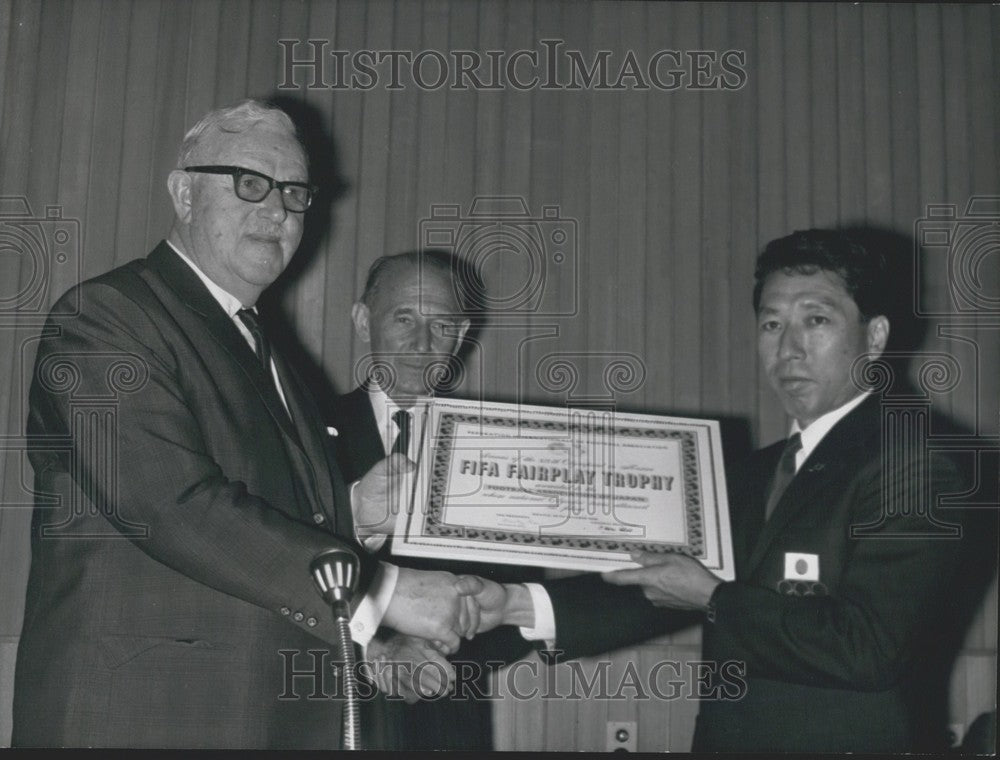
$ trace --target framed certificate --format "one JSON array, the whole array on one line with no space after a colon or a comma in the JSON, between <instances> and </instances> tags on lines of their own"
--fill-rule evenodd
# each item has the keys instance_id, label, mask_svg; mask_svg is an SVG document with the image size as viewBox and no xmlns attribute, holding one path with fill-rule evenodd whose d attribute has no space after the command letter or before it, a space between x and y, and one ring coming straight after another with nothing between
<instances>
[{"instance_id":1,"label":"framed certificate","mask_svg":"<svg viewBox=\"0 0 1000 760\"><path fill-rule=\"evenodd\" d=\"M393 554L595 571L635 567L628 554L635 550L692 555L724 580L734 579L728 504L717 421L590 410L438 399L428 403L411 509L398 514Z\"/></svg>"}]
</instances>

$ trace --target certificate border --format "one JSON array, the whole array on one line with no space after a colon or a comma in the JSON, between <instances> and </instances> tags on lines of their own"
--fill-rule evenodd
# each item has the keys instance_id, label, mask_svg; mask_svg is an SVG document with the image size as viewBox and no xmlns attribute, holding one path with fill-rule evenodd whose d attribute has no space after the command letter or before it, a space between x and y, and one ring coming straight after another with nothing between
<instances>
[{"instance_id":1,"label":"certificate border","mask_svg":"<svg viewBox=\"0 0 1000 760\"><path fill-rule=\"evenodd\" d=\"M445 494L444 489L455 448L450 445L458 425L465 422L488 426L561 431L568 434L575 428L600 429L575 423L531 418L523 419L512 416L492 416L444 411L438 417L438 426L434 440L438 441L432 464L433 477L420 528L421 538L457 538L465 541L516 546L540 546L578 550L593 550L627 552L639 550L658 553L684 553L699 559L706 559L704 526L702 522L703 501L699 485L699 450L697 436L693 431L637 426L633 424L613 425L614 437L676 439L681 444L681 466L685 520L686 544L670 544L662 542L624 541L583 536L540 536L535 532L485 530L444 522L443 515Z\"/></svg>"},{"instance_id":2,"label":"certificate border","mask_svg":"<svg viewBox=\"0 0 1000 760\"><path fill-rule=\"evenodd\" d=\"M428 400L422 412L427 422L422 426L420 454L411 493L411 507L398 512L391 553L403 556L445 558L464 561L538 566L581 571L598 571L638 567L626 551L617 551L611 547L646 542L586 536L593 548L572 548L566 545L566 537L553 537L551 544L536 540L529 544L479 539L477 535L497 532L474 528L478 539L472 540L435 519L436 537L421 534L429 527L423 519L435 474L432 466L447 464L449 459L433 460L436 454L434 429L440 416L448 414L459 415L474 423L499 417L505 424L525 426L530 419L538 429L550 428L573 429L572 416L607 414L609 421L624 429L631 428L645 431L648 423L650 436L661 427L687 433L696 443L695 456L686 461L694 475L701 473L701 541L706 556L696 558L723 580L735 580L727 490L723 465L719 422L713 419L630 412L616 410L489 402L449 398ZM665 542L653 544L653 552L695 555L692 551ZM450 455L466 446L444 446ZM485 436L483 449L488 450L491 437Z\"/></svg>"}]
</instances>

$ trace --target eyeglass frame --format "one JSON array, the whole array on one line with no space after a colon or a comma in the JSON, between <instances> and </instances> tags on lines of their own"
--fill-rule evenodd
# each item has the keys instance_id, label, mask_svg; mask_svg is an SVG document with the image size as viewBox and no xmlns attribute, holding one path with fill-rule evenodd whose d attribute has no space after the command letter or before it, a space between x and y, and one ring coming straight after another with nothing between
<instances>
[{"instance_id":1,"label":"eyeglass frame","mask_svg":"<svg viewBox=\"0 0 1000 760\"><path fill-rule=\"evenodd\" d=\"M295 181L279 181L265 174L254 170L232 165L203 165L185 167L184 171L189 172L231 176L235 193L239 199L249 203L260 203L264 201L274 188L278 188L283 207L287 211L293 213L303 213L311 207L312 201L319 188L312 184ZM239 189L240 181L243 175L251 175L266 180L269 185L267 192L257 200L251 200L242 196ZM286 187L304 188L308 194L306 205L303 209L288 208L285 191Z\"/></svg>"}]
</instances>

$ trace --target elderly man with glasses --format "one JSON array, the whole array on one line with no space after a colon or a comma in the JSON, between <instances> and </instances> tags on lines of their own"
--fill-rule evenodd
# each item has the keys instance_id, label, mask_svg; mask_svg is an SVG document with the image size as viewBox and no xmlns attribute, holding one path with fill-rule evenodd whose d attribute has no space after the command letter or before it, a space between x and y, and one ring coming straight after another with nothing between
<instances>
[{"instance_id":1,"label":"elderly man with glasses","mask_svg":"<svg viewBox=\"0 0 1000 760\"><path fill-rule=\"evenodd\" d=\"M315 189L308 182L306 155L286 114L256 101L210 113L187 134L167 183L176 216L170 235L151 254L77 286L55 304L38 350L27 425L38 497L32 529L32 564L16 671L13 744L27 746L338 748L341 688L334 665L337 630L308 573L311 558L326 547L354 540L350 498L363 502L387 499L388 464L378 466L349 492L331 454L316 404L263 326L254 304L294 255ZM351 625L352 638L364 646L380 625L438 642L449 652L475 627L477 610L449 573L396 568L360 553L363 577Z\"/></svg>"}]
</instances>

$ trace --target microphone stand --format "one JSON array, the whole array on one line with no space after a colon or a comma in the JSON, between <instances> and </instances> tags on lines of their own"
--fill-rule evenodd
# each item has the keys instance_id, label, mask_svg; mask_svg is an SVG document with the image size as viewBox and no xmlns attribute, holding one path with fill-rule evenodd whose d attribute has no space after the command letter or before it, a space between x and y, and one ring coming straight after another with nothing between
<instances>
[{"instance_id":1,"label":"microphone stand","mask_svg":"<svg viewBox=\"0 0 1000 760\"><path fill-rule=\"evenodd\" d=\"M331 607L338 636L341 659L343 663L345 703L342 715L343 750L355 750L360 748L360 709L356 671L356 660L349 625L351 614L351 600L358 581L359 561L354 553L344 548L334 548L322 552L313 559L310 565L310 571L317 586L324 598Z\"/></svg>"}]
</instances>

